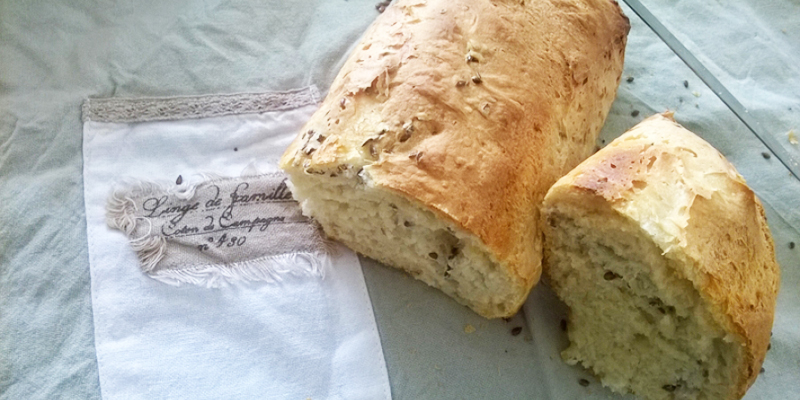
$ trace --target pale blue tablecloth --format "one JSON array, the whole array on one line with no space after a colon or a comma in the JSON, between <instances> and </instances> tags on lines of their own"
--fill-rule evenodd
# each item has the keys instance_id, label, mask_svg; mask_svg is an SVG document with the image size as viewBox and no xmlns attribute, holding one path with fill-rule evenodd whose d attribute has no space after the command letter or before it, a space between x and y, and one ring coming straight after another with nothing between
<instances>
[{"instance_id":1,"label":"pale blue tablecloth","mask_svg":"<svg viewBox=\"0 0 800 400\"><path fill-rule=\"evenodd\" d=\"M183 0L169 1L0 1L0 399L100 398L94 347L82 181L80 105L85 98L192 95L283 90L314 84L324 90L331 82L347 52L377 13L375 0L260 1ZM566 366L557 356L566 339L557 327L563 311L544 287L537 287L525 312L508 321L486 321L435 291L401 273L361 259L379 327L395 399L447 398L617 398L582 370ZM772 345L761 375L746 399L786 399L800 393L800 246L790 249L790 241L800 245L800 185L775 158L761 155L767 150L632 12L624 7L633 24L620 92L602 135L606 143L649 114L671 108L679 121L708 140L731 160L765 202L783 276ZM800 157L798 146L789 144L787 133L792 129L800 136L800 4L795 0L708 2L684 0L649 1L645 2L790 152ZM578 386L577 379L587 377L589 387ZM516 326L524 327L519 335L509 333ZM467 324L477 330L465 333Z\"/></svg>"}]
</instances>

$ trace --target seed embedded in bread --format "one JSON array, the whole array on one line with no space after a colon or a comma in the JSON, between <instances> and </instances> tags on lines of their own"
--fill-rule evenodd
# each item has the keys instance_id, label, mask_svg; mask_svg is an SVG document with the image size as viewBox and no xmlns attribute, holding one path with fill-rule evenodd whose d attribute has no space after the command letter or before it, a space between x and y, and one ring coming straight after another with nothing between
<instances>
[{"instance_id":1,"label":"seed embedded in bread","mask_svg":"<svg viewBox=\"0 0 800 400\"><path fill-rule=\"evenodd\" d=\"M603 385L619 392L633 392L646 399L740 399L756 378L767 351L780 279L773 243L761 204L734 168L710 145L676 123L669 113L650 117L575 168L551 188L543 204L545 243L545 278L569 308L569 347L561 354L569 364L582 364L599 376Z\"/></svg>"}]
</instances>

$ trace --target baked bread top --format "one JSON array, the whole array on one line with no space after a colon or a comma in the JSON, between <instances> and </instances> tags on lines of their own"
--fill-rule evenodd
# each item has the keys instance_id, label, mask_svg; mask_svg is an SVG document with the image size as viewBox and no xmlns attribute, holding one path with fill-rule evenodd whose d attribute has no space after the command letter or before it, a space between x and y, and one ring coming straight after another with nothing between
<instances>
[{"instance_id":1,"label":"baked bread top","mask_svg":"<svg viewBox=\"0 0 800 400\"><path fill-rule=\"evenodd\" d=\"M486 0L430 1L401 0L393 2L368 30L333 83L325 101L281 159L281 168L323 175L358 173L372 184L405 196L478 237L490 250L495 259L527 286L517 300L517 308L541 274L541 239L538 227L540 201L552 183L590 154L619 84L629 23L616 2L609 0L584 0L490 1Z\"/></svg>"}]
</instances>

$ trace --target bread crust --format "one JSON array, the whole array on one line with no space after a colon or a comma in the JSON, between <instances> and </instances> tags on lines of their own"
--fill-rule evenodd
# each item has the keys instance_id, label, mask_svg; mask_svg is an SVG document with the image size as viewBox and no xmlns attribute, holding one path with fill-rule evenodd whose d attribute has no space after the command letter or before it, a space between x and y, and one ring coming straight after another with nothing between
<instances>
[{"instance_id":1,"label":"bread crust","mask_svg":"<svg viewBox=\"0 0 800 400\"><path fill-rule=\"evenodd\" d=\"M719 325L742 346L735 387L730 388L730 399L741 398L757 377L768 348L780 281L780 272L775 256L773 241L761 203L732 165L712 146L675 122L670 112L649 117L574 169L551 188L547 198L568 199L584 204L603 203L595 206L604 209L609 207L616 213L634 221L648 232L676 269L678 275L691 281ZM545 200L545 208L552 206Z\"/></svg>"},{"instance_id":2,"label":"bread crust","mask_svg":"<svg viewBox=\"0 0 800 400\"><path fill-rule=\"evenodd\" d=\"M591 153L619 84L629 23L616 2L609 0L539 0L535 1L441 0L397 0L374 22L345 64L318 111L283 156L280 166L288 171L327 174L347 168L365 172L375 186L397 193L427 208L480 239L496 259L523 287L511 311L515 313L541 274L541 235L538 229L539 205L550 185ZM312 136L324 138L308 147Z\"/></svg>"}]
</instances>

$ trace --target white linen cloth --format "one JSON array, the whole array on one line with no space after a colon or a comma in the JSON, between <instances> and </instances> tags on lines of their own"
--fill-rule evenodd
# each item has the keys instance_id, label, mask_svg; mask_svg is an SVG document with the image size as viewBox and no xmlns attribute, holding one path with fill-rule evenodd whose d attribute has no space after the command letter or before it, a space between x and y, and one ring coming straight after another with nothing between
<instances>
[{"instance_id":1,"label":"white linen cloth","mask_svg":"<svg viewBox=\"0 0 800 400\"><path fill-rule=\"evenodd\" d=\"M86 120L84 126L84 185L91 278L91 293L101 395L106 399L387 399L391 397L387 372L376 324L358 258L342 245L331 256L323 278L289 275L277 282L231 282L216 289L187 284L177 287L148 278L139 267L137 258L124 233L106 226L106 203L114 186L129 178L147 181L174 181L180 174L184 179L210 172L225 176L239 176L248 165L263 173L276 172L279 156L317 106L312 104L289 110L253 114L152 122L115 123Z\"/></svg>"}]
</instances>

